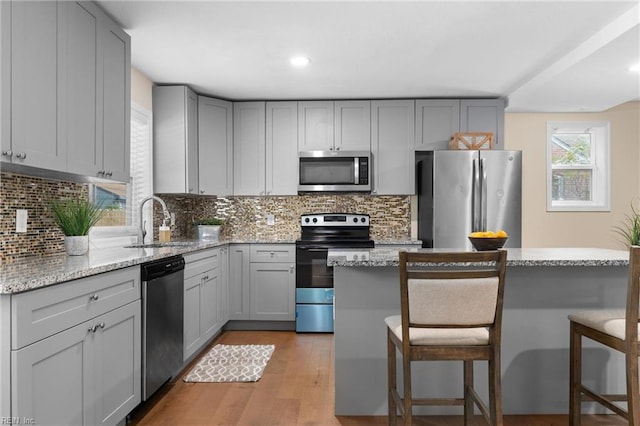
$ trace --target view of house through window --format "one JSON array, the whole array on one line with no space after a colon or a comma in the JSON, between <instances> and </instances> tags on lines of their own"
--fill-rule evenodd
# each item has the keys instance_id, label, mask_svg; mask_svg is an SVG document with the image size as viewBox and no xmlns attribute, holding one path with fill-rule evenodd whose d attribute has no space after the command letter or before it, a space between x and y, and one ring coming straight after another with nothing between
<instances>
[{"instance_id":1,"label":"view of house through window","mask_svg":"<svg viewBox=\"0 0 640 426\"><path fill-rule=\"evenodd\" d=\"M151 113L143 108L132 103L131 113L130 162L130 180L129 184L121 183L97 183L90 186L90 196L94 202L100 204L106 211L97 227L137 227L139 219L137 210L143 198L152 195L151 134L152 128ZM144 220L151 224L152 209L145 205Z\"/></svg>"},{"instance_id":2,"label":"view of house through window","mask_svg":"<svg viewBox=\"0 0 640 426\"><path fill-rule=\"evenodd\" d=\"M551 211L556 210L609 210L609 124L601 122L547 122L547 149L548 153L547 188L547 209Z\"/></svg>"}]
</instances>

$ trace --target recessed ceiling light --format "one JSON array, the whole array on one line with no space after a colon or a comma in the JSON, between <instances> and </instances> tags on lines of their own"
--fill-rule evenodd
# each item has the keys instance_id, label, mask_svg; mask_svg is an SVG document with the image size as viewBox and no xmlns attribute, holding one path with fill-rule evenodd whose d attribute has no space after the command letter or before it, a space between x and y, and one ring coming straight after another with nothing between
<instances>
[{"instance_id":1,"label":"recessed ceiling light","mask_svg":"<svg viewBox=\"0 0 640 426\"><path fill-rule=\"evenodd\" d=\"M640 62L629 67L629 71L634 72L640 72Z\"/></svg>"},{"instance_id":2,"label":"recessed ceiling light","mask_svg":"<svg viewBox=\"0 0 640 426\"><path fill-rule=\"evenodd\" d=\"M290 59L290 61L291 65L295 67L304 67L308 65L310 61L311 60L307 57L303 56L295 56Z\"/></svg>"}]
</instances>

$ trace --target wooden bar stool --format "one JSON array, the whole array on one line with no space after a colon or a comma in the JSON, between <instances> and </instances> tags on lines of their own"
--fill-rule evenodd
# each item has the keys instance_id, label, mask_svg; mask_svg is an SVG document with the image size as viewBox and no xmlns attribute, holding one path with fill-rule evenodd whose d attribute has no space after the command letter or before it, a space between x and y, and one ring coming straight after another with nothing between
<instances>
[{"instance_id":1,"label":"wooden bar stool","mask_svg":"<svg viewBox=\"0 0 640 426\"><path fill-rule=\"evenodd\" d=\"M474 252L418 252L414 253L400 252L399 262L401 301L401 314L386 318L388 342L388 391L389 425L395 424L399 413L404 419L404 425L412 425L412 407L418 405L463 405L465 425L470 423L476 404L490 425L502 425L502 406L500 356L502 311L507 251L501 250ZM462 398L415 398L412 393L411 382L411 362L416 361L431 361L436 360L463 360L464 389ZM478 360L488 361L489 381L489 410L474 389L473 363ZM397 350L402 356L403 396L397 390L396 355Z\"/></svg>"},{"instance_id":2,"label":"wooden bar stool","mask_svg":"<svg viewBox=\"0 0 640 426\"><path fill-rule=\"evenodd\" d=\"M581 425L581 401L595 401L617 414L628 420L630 426L640 426L640 398L638 372L638 359L639 349L638 334L640 283L640 247L632 246L630 250L626 309L614 310L597 310L581 312L570 315L570 400L569 415L570 425ZM624 354L626 361L626 383L627 393L620 395L601 393L589 388L582 384L582 337L588 338ZM626 410L615 402L628 402Z\"/></svg>"}]
</instances>

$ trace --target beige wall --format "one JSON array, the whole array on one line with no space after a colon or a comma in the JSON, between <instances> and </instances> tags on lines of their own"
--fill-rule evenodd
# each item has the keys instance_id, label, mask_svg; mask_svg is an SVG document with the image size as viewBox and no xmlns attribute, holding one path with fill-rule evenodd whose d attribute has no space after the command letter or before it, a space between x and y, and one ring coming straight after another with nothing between
<instances>
[{"instance_id":1,"label":"beige wall","mask_svg":"<svg viewBox=\"0 0 640 426\"><path fill-rule=\"evenodd\" d=\"M152 90L153 82L145 75L136 69L131 67L131 97L133 102L152 112Z\"/></svg>"},{"instance_id":2,"label":"beige wall","mask_svg":"<svg viewBox=\"0 0 640 426\"><path fill-rule=\"evenodd\" d=\"M613 227L620 224L629 212L631 202L638 206L640 199L640 102L630 102L600 113L508 113L505 117L505 149L523 150L523 224L522 247L598 247L620 249L626 248L618 235L613 232ZM546 121L610 121L611 128L611 212L546 212Z\"/></svg>"}]
</instances>

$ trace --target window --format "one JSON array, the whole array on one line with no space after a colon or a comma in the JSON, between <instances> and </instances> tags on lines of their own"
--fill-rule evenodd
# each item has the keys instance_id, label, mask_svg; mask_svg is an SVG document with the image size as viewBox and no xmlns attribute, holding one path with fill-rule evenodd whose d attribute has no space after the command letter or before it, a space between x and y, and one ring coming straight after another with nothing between
<instances>
[{"instance_id":1,"label":"window","mask_svg":"<svg viewBox=\"0 0 640 426\"><path fill-rule=\"evenodd\" d=\"M139 225L138 207L142 199L153 194L152 181L152 119L151 112L132 102L131 109L130 158L130 180L129 184L121 183L98 183L90 185L89 190L90 196L93 201L102 205L107 211L100 222L92 230L91 235L92 245L104 247L110 245L107 241L113 240L115 245L125 243L124 239L129 238L133 235L137 236L137 232ZM148 202L143 213L143 218L148 224L152 223L152 205Z\"/></svg>"},{"instance_id":2,"label":"window","mask_svg":"<svg viewBox=\"0 0 640 426\"><path fill-rule=\"evenodd\" d=\"M610 211L610 199L609 130L609 122L547 122L547 211Z\"/></svg>"}]
</instances>

